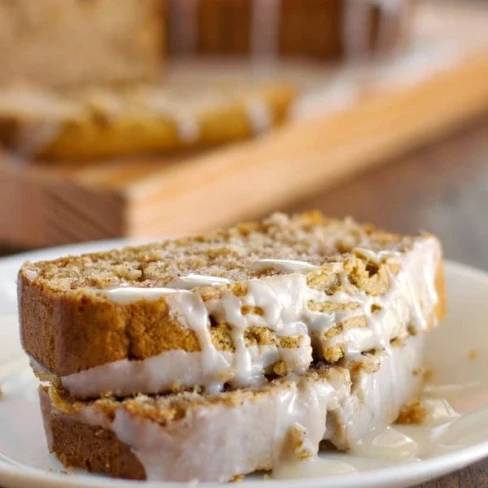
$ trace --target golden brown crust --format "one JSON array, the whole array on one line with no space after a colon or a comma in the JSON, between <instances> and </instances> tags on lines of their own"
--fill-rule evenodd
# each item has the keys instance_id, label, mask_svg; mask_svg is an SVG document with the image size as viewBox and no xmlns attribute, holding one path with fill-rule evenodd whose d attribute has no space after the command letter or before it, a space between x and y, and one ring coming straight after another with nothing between
<instances>
[{"instance_id":1,"label":"golden brown crust","mask_svg":"<svg viewBox=\"0 0 488 488\"><path fill-rule=\"evenodd\" d=\"M33 286L20 275L20 302L22 321L22 338L23 346L27 353L52 373L62 376L98 365L122 359L142 359L171 349L183 349L189 352L198 351L200 347L194 332L177 323L169 317L167 304L164 300L150 301L142 301L125 306L87 296L73 298L59 293L54 293L43 287Z\"/></svg>"},{"instance_id":2,"label":"golden brown crust","mask_svg":"<svg viewBox=\"0 0 488 488\"><path fill-rule=\"evenodd\" d=\"M44 287L32 286L20 275L20 305L22 312L22 337L23 347L30 356L52 374L63 376L102 364L123 359L137 360L153 356L166 351L180 349L189 352L195 352L201 349L195 332L182 325L170 317L167 304L164 299L153 301L141 301L124 306L87 296L78 299L49 291ZM284 348L294 348L299 346L301 341L299 337L277 337L275 332L268 329L251 327L246 332L246 345L263 345L278 344ZM213 344L220 350L234 350L230 330L220 324L210 329Z\"/></svg>"},{"instance_id":3,"label":"golden brown crust","mask_svg":"<svg viewBox=\"0 0 488 488\"><path fill-rule=\"evenodd\" d=\"M103 472L113 477L120 478L140 480L146 479L145 471L140 462L128 446L120 441L113 432L107 429L89 425L80 421L76 418L59 412L53 414L47 388L40 388L40 394L44 426L47 434L47 438L51 440L49 447L50 452L55 453L64 466L68 468L72 467L83 468L90 472Z\"/></svg>"}]
</instances>

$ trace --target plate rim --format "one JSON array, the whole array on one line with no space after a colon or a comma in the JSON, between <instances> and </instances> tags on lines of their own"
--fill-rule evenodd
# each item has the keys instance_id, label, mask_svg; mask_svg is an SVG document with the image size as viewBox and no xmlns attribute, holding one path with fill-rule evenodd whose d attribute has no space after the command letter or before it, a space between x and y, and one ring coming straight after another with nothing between
<instances>
[{"instance_id":1,"label":"plate rim","mask_svg":"<svg viewBox=\"0 0 488 488\"><path fill-rule=\"evenodd\" d=\"M484 458L488 453L488 440L481 443L453 452L418 462L380 468L374 470L343 475L337 475L343 488L357 488L358 478L364 479L367 475L368 483L385 482L391 479L397 479L408 482L414 480L420 479L424 481L434 479L439 475L451 473ZM223 483L170 482L136 481L105 478L96 475L92 478L86 477L73 477L58 473L53 473L29 467L10 466L0 460L0 481L3 483L11 481L46 483L53 487L94 488L133 488L139 486L144 486L148 488L180 488L188 486L196 486L204 488L215 488ZM265 486L271 488L295 488L298 481L301 488L317 488L330 481L331 477L322 477L322 478L291 480L248 480L244 486Z\"/></svg>"}]
</instances>

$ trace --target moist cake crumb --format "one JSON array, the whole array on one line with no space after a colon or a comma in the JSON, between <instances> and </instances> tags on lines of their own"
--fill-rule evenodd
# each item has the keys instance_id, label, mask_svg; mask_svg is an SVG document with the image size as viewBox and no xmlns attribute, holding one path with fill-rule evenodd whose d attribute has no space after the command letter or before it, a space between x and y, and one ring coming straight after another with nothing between
<instances>
[{"instance_id":1,"label":"moist cake crumb","mask_svg":"<svg viewBox=\"0 0 488 488\"><path fill-rule=\"evenodd\" d=\"M469 351L468 356L468 357L470 361L477 360L479 357L479 350L477 349L473 349Z\"/></svg>"},{"instance_id":2,"label":"moist cake crumb","mask_svg":"<svg viewBox=\"0 0 488 488\"><path fill-rule=\"evenodd\" d=\"M204 236L195 236L114 251L62 258L54 261L24 264L22 272L26 279L42 288L47 287L52 292L73 292L77 290L93 290L119 286L152 287L165 287L173 281L197 270L198 274L226 278L233 282L259 277L262 271L254 268L253 263L263 259L292 259L322 266L339 261L343 262L344 268L353 284L372 295L380 295L388 290L390 273L395 271L387 266L380 266L372 272L366 257L351 253L356 247L364 248L374 252L387 250L401 252L411 249L415 241L414 237L394 235L367 225L361 225L351 220L328 219L313 212L289 217L283 214L275 214L260 222L241 224L230 229L211 232ZM325 288L334 287L335 273L329 272L322 279L333 281L320 285ZM347 249L341 248L338 243L345 240L349 243ZM284 273L278 269L269 269L269 275Z\"/></svg>"},{"instance_id":3,"label":"moist cake crumb","mask_svg":"<svg viewBox=\"0 0 488 488\"><path fill-rule=\"evenodd\" d=\"M396 421L397 424L410 425L421 425L425 420L430 410L419 400L410 402L403 407L402 408L398 417Z\"/></svg>"}]
</instances>

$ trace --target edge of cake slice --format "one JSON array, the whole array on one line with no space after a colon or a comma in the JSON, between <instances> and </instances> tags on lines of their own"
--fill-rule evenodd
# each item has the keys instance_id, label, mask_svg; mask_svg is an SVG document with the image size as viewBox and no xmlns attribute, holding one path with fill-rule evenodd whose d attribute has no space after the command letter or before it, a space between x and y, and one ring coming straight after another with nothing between
<instances>
[{"instance_id":1,"label":"edge of cake slice","mask_svg":"<svg viewBox=\"0 0 488 488\"><path fill-rule=\"evenodd\" d=\"M326 440L340 450L353 449L360 438L371 430L394 422L404 405L417 398L424 378L418 372L422 364L424 333L393 345L391 352L372 353L359 360L338 366L317 366L301 377L276 380L262 388L231 391L212 396L193 392L157 397L140 396L119 400L110 398L87 402L72 400L56 388L40 387L41 404L49 449L68 467L79 467L117 477L166 481L227 481L255 471L269 470L315 456L322 441Z\"/></svg>"},{"instance_id":2,"label":"edge of cake slice","mask_svg":"<svg viewBox=\"0 0 488 488\"><path fill-rule=\"evenodd\" d=\"M316 212L289 217L279 213L260 222L249 223L205 235L115 251L59 259L55 261L25 264L19 272L19 295L22 342L37 375L69 390L70 394L80 398L92 398L109 392L120 396L136 393L158 393L200 386L209 391L262 385L271 378L306 372L314 359L335 363L356 358L364 351L389 349L391 341L431 329L443 315L445 306L442 255L439 241L431 235L403 236L386 233L371 226L325 218Z\"/></svg>"}]
</instances>

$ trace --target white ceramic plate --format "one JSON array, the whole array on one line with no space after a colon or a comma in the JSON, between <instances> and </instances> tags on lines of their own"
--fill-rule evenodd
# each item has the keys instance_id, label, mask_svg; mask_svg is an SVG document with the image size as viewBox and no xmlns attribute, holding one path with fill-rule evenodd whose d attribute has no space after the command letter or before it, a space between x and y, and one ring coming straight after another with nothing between
<instances>
[{"instance_id":1,"label":"white ceramic plate","mask_svg":"<svg viewBox=\"0 0 488 488\"><path fill-rule=\"evenodd\" d=\"M326 478L283 481L255 477L238 485L256 488L296 488L297 484L302 488L401 488L408 487L459 469L488 455L488 274L454 263L448 263L447 268L449 311L447 320L437 330L430 334L427 355L427 365L435 370L434 382L461 415L438 427L417 426L401 428L403 432L419 441L421 459L389 460L339 454L334 457L354 465L359 473L330 476ZM16 300L16 273L23 260L51 259L61 255L85 252L122 245L122 240L97 243L53 249L0 260L0 385L4 394L0 404L0 486L7 488L81 487L118 488L141 486L135 482L112 480L78 471L63 472L61 465L46 449L37 398L37 383L23 358L18 335ZM162 487L173 488L184 485L176 483L145 483L144 488ZM201 484L206 487L219 486L214 484Z\"/></svg>"}]
</instances>

